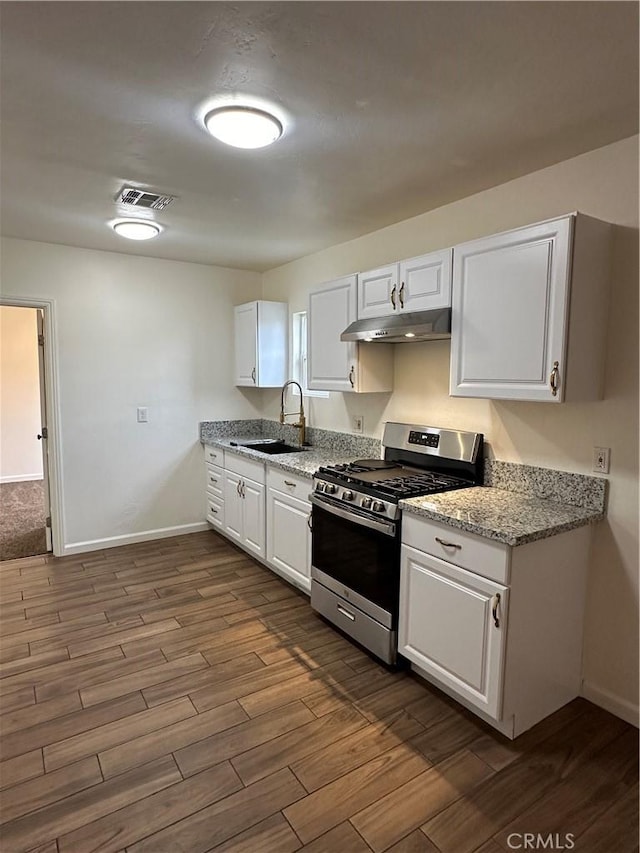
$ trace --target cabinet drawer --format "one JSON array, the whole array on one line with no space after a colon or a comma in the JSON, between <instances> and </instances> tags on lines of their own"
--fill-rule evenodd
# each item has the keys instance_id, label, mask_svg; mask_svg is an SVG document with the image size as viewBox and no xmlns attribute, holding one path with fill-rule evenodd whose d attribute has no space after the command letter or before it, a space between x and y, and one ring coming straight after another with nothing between
<instances>
[{"instance_id":1,"label":"cabinet drawer","mask_svg":"<svg viewBox=\"0 0 640 853\"><path fill-rule=\"evenodd\" d=\"M265 464L256 460L238 456L228 451L225 456L225 469L237 475L242 478L247 478L264 485L265 481Z\"/></svg>"},{"instance_id":2,"label":"cabinet drawer","mask_svg":"<svg viewBox=\"0 0 640 853\"><path fill-rule=\"evenodd\" d=\"M471 534L443 524L404 513L402 524L403 528L402 539L403 543L453 564L500 583L509 583L510 555L510 548L505 544Z\"/></svg>"},{"instance_id":3,"label":"cabinet drawer","mask_svg":"<svg viewBox=\"0 0 640 853\"><path fill-rule=\"evenodd\" d=\"M311 480L274 468L267 466L267 484L270 489L274 489L303 501L307 501L312 488L312 484Z\"/></svg>"},{"instance_id":4,"label":"cabinet drawer","mask_svg":"<svg viewBox=\"0 0 640 853\"><path fill-rule=\"evenodd\" d=\"M205 461L209 464L213 464L224 468L224 452L222 449L208 445L205 445Z\"/></svg>"},{"instance_id":5,"label":"cabinet drawer","mask_svg":"<svg viewBox=\"0 0 640 853\"><path fill-rule=\"evenodd\" d=\"M224 470L220 466L207 464L206 469L207 484L206 486L207 490L217 496L222 501L224 494Z\"/></svg>"},{"instance_id":6,"label":"cabinet drawer","mask_svg":"<svg viewBox=\"0 0 640 853\"><path fill-rule=\"evenodd\" d=\"M206 520L215 526L221 529L224 529L224 501L213 495L209 492L207 492L206 499Z\"/></svg>"}]
</instances>

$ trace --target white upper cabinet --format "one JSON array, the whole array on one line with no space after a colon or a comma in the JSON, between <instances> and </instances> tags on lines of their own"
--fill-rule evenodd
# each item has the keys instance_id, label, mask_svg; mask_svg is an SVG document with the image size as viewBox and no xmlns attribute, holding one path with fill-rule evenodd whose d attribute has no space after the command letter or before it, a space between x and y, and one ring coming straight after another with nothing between
<instances>
[{"instance_id":1,"label":"white upper cabinet","mask_svg":"<svg viewBox=\"0 0 640 853\"><path fill-rule=\"evenodd\" d=\"M340 335L356 318L357 276L350 275L329 283L310 293L308 324L308 389L354 392L376 392L392 390L393 374L393 353L391 347L378 344L367 345L340 341Z\"/></svg>"},{"instance_id":2,"label":"white upper cabinet","mask_svg":"<svg viewBox=\"0 0 640 853\"><path fill-rule=\"evenodd\" d=\"M450 395L499 399L559 402L566 400L588 400L601 399L609 283L610 225L578 214L465 243L454 248Z\"/></svg>"},{"instance_id":3,"label":"white upper cabinet","mask_svg":"<svg viewBox=\"0 0 640 853\"><path fill-rule=\"evenodd\" d=\"M397 313L419 311L448 307L451 302L452 249L446 249L395 263L373 270L358 274L358 296L357 315L358 319L376 318Z\"/></svg>"},{"instance_id":4,"label":"white upper cabinet","mask_svg":"<svg viewBox=\"0 0 640 853\"><path fill-rule=\"evenodd\" d=\"M255 301L235 307L235 385L255 387L279 387L286 381L287 375L288 307L287 303L260 301Z\"/></svg>"}]
</instances>

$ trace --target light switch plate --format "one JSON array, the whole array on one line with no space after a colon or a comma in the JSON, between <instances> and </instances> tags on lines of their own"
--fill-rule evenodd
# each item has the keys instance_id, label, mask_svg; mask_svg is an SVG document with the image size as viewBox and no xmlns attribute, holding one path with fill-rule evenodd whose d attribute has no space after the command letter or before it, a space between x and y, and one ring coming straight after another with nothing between
<instances>
[{"instance_id":1,"label":"light switch plate","mask_svg":"<svg viewBox=\"0 0 640 853\"><path fill-rule=\"evenodd\" d=\"M148 423L148 407L137 407L137 423Z\"/></svg>"},{"instance_id":2,"label":"light switch plate","mask_svg":"<svg viewBox=\"0 0 640 853\"><path fill-rule=\"evenodd\" d=\"M363 433L364 425L364 419L362 415L352 415L352 429L354 433Z\"/></svg>"},{"instance_id":3,"label":"light switch plate","mask_svg":"<svg viewBox=\"0 0 640 853\"><path fill-rule=\"evenodd\" d=\"M598 447L593 447L593 458L592 469L594 472L608 474L610 470L610 448Z\"/></svg>"}]
</instances>

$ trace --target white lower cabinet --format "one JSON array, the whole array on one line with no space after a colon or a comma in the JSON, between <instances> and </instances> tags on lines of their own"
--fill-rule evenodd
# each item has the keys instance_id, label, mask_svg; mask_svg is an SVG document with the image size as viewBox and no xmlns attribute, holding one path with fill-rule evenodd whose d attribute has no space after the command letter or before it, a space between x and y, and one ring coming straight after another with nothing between
<instances>
[{"instance_id":1,"label":"white lower cabinet","mask_svg":"<svg viewBox=\"0 0 640 853\"><path fill-rule=\"evenodd\" d=\"M267 562L276 571L306 592L310 592L311 538L309 525L310 521L311 506L306 497L311 487L309 481L294 475L285 474L280 470L269 469L267 480Z\"/></svg>"},{"instance_id":2,"label":"white lower cabinet","mask_svg":"<svg viewBox=\"0 0 640 853\"><path fill-rule=\"evenodd\" d=\"M262 559L265 555L265 507L264 464L251 460L229 457L224 474L224 533L253 555Z\"/></svg>"},{"instance_id":3,"label":"white lower cabinet","mask_svg":"<svg viewBox=\"0 0 640 853\"><path fill-rule=\"evenodd\" d=\"M402 548L400 642L402 654L444 683L470 703L496 719L501 719L501 689L505 647L508 589L408 546Z\"/></svg>"},{"instance_id":4,"label":"white lower cabinet","mask_svg":"<svg viewBox=\"0 0 640 853\"><path fill-rule=\"evenodd\" d=\"M516 547L511 547L446 525L405 513L403 520L398 651L410 661L413 669L512 739L580 694L584 604L591 528L584 527Z\"/></svg>"},{"instance_id":5,"label":"white lower cabinet","mask_svg":"<svg viewBox=\"0 0 640 853\"><path fill-rule=\"evenodd\" d=\"M206 488L206 519L216 529L286 580L308 594L310 590L311 544L310 517L311 506L307 498L311 488L310 480L265 464L256 460L206 446L205 450Z\"/></svg>"}]
</instances>

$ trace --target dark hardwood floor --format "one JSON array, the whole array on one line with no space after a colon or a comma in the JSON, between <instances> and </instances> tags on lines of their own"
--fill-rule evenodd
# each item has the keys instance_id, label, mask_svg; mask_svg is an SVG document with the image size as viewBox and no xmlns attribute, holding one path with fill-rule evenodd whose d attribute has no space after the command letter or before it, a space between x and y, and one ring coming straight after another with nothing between
<instances>
[{"instance_id":1,"label":"dark hardwood floor","mask_svg":"<svg viewBox=\"0 0 640 853\"><path fill-rule=\"evenodd\" d=\"M2 713L0 765L1 851L50 853L242 851L246 853L364 853L372 850L399 853L504 853L514 849L573 849L581 853L630 853L638 848L638 731L584 700L575 701L511 743L435 689L409 674L392 674L314 616L305 597L212 532L57 559L44 557L0 563Z\"/></svg>"}]
</instances>

